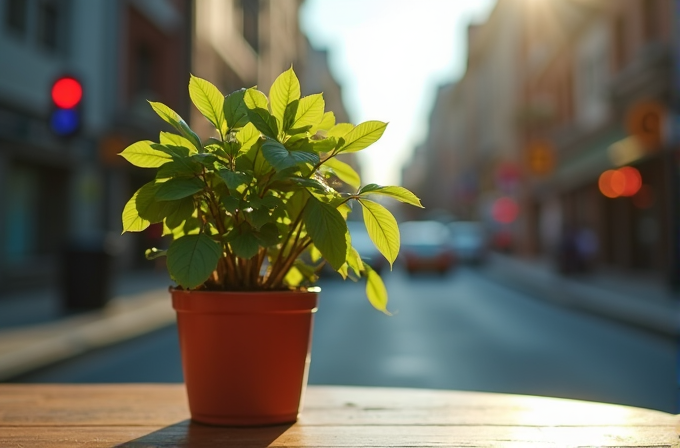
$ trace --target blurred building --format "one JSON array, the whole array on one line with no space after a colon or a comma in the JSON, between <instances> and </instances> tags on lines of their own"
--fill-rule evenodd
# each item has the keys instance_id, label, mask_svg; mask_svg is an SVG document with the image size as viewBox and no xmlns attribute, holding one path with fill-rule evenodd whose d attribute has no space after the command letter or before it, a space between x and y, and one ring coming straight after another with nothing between
<instances>
[{"instance_id":1,"label":"blurred building","mask_svg":"<svg viewBox=\"0 0 680 448\"><path fill-rule=\"evenodd\" d=\"M148 113L147 98L165 102L182 114L188 112L185 90L188 79L192 2L188 0L126 0L1 0L0 5L0 282L7 288L24 284L32 285L54 279L60 263L60 253L67 243L76 239L100 242L108 230L120 231L120 209L145 176L120 164L117 155L129 142L141 138L156 138L161 124ZM80 133L69 139L58 138L50 129L51 89L55 80L64 75L75 76L83 86Z\"/></svg>"},{"instance_id":2,"label":"blurred building","mask_svg":"<svg viewBox=\"0 0 680 448\"><path fill-rule=\"evenodd\" d=\"M244 87L258 86L266 92L279 74L293 65L297 72L301 71L299 65L305 60L307 43L299 28L298 15L302 0L196 0L195 20L193 44L192 73L213 83L225 94ZM209 124L196 108L192 107L191 116L191 125L196 127L199 134L203 136L209 134Z\"/></svg>"},{"instance_id":3,"label":"blurred building","mask_svg":"<svg viewBox=\"0 0 680 448\"><path fill-rule=\"evenodd\" d=\"M143 256L145 248L162 245L160 225L152 225L143 233L121 235L121 210L137 188L152 179L153 172L131 166L117 154L134 141L146 139L157 141L160 130L171 130L155 114L146 100L163 102L180 114L205 138L210 136L209 124L190 103L187 89L190 73L210 80L226 94L243 87L260 86L266 92L277 75L293 65L307 94L324 92L328 110L334 110L339 123L349 121L342 101L341 88L329 71L326 52L313 49L300 30L298 19L301 0L0 0L0 282L8 288L56 282L64 248L74 243L103 247L105 242L118 252L117 269L154 268ZM51 91L54 80L66 75L75 77L83 86L80 130L73 138L60 138L50 129Z\"/></svg>"},{"instance_id":4,"label":"blurred building","mask_svg":"<svg viewBox=\"0 0 680 448\"><path fill-rule=\"evenodd\" d=\"M678 262L672 248L677 244L677 159L670 128L673 93L674 12L672 0L499 0L486 23L470 26L466 74L453 87L440 89L432 115L429 135L420 152L426 155L428 167L424 180L414 187L421 197L441 195L431 201L461 216L483 220L495 232L507 235L507 248L524 255L550 257L565 271L583 269L583 260L570 260L564 256L565 248L580 251L589 264L672 274ZM440 185L443 179L452 184L453 189Z\"/></svg>"}]
</instances>

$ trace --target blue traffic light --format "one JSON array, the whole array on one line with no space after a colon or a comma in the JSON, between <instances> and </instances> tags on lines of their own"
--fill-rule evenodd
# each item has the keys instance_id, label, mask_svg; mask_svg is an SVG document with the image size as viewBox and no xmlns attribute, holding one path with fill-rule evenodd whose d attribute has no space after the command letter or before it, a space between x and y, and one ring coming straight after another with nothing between
<instances>
[{"instance_id":1,"label":"blue traffic light","mask_svg":"<svg viewBox=\"0 0 680 448\"><path fill-rule=\"evenodd\" d=\"M54 109L50 118L50 129L56 134L60 136L66 136L70 135L76 131L80 124L80 117L78 111L74 109Z\"/></svg>"}]
</instances>

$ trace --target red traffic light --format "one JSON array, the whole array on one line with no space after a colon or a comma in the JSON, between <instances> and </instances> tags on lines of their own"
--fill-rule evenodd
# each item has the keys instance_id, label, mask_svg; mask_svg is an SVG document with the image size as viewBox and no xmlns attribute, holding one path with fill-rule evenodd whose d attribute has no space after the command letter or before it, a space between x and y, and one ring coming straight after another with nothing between
<instances>
[{"instance_id":1,"label":"red traffic light","mask_svg":"<svg viewBox=\"0 0 680 448\"><path fill-rule=\"evenodd\" d=\"M52 90L52 98L55 104L60 108L69 109L74 107L81 101L83 92L80 82L73 78L69 77L64 77L57 80L54 84Z\"/></svg>"}]
</instances>

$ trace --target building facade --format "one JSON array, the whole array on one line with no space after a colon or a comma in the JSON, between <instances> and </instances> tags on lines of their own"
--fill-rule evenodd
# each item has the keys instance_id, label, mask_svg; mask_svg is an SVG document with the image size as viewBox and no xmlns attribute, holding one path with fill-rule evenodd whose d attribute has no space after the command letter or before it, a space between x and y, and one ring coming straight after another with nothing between
<instances>
[{"instance_id":1,"label":"building facade","mask_svg":"<svg viewBox=\"0 0 680 448\"><path fill-rule=\"evenodd\" d=\"M100 239L111 230L120 233L120 209L142 174L118 164L117 154L128 142L155 134L161 126L143 110L143 98L161 100L185 113L189 110L179 90L187 81L189 48L184 43L191 30L191 2L183 0L170 1L4 0L0 4L0 236L0 281L9 288L53 281L57 273L63 248L75 240ZM80 133L69 139L58 138L50 129L51 89L56 79L66 75L78 78L83 88Z\"/></svg>"},{"instance_id":2,"label":"building facade","mask_svg":"<svg viewBox=\"0 0 680 448\"><path fill-rule=\"evenodd\" d=\"M677 279L677 256L672 248L677 246L677 145L670 127L673 115L673 56L677 44L673 38L675 13L673 0L553 0L546 2L527 0L499 0L486 23L470 26L468 44L468 65L465 74L450 91L441 89L427 140L420 150L430 160L425 179L450 177L455 191L438 190L438 203L463 218L484 220L493 233L504 232L507 247L519 255L550 259L565 271L582 270L564 257L565 247L574 246L584 253L588 265L642 271ZM609 175L623 167L631 167L639 185L635 191L613 195L606 191ZM516 213L497 213L495 205L499 198L508 198L517 207ZM456 95L458 99L442 119L441 104ZM453 167L441 163L441 152L449 152ZM423 181L417 193L431 195L429 186ZM437 143L444 131L446 144Z\"/></svg>"}]
</instances>

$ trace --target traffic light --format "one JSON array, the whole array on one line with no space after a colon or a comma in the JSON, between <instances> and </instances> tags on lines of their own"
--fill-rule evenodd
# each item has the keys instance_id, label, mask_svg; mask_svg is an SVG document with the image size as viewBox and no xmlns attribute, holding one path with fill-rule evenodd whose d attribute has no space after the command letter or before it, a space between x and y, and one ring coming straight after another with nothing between
<instances>
[{"instance_id":1,"label":"traffic light","mask_svg":"<svg viewBox=\"0 0 680 448\"><path fill-rule=\"evenodd\" d=\"M82 114L81 108L83 97L83 90L82 85L79 80L72 76L61 76L56 80L52 86L51 92L52 108L49 119L49 125L52 132L56 135L63 138L75 136L81 128Z\"/></svg>"}]
</instances>

